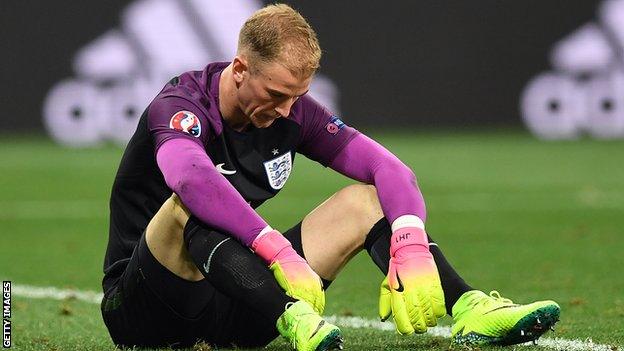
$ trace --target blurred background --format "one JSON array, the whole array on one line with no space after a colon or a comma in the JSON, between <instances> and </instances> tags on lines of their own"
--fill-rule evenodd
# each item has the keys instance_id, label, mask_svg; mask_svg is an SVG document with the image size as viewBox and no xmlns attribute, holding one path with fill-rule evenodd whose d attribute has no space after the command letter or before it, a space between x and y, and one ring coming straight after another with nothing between
<instances>
[{"instance_id":1,"label":"blurred background","mask_svg":"<svg viewBox=\"0 0 624 351\"><path fill-rule=\"evenodd\" d=\"M537 136L548 138L573 138L584 132L600 137L618 138L624 135L622 74L617 72L624 43L624 2L616 0L520 1L483 0L476 3L457 1L382 2L365 0L357 3L329 1L286 1L304 14L317 31L324 51L321 71L311 92L352 124L361 127L463 129L467 128L528 126ZM169 78L186 70L200 70L208 62L231 59L235 51L238 28L247 16L265 4L258 0L114 0L102 2L77 1L47 2L4 0L0 13L0 33L2 85L0 127L2 133L45 133L66 144L77 146L93 145L103 140L112 140L123 144L133 132L136 120L146 105Z\"/></svg>"}]
</instances>

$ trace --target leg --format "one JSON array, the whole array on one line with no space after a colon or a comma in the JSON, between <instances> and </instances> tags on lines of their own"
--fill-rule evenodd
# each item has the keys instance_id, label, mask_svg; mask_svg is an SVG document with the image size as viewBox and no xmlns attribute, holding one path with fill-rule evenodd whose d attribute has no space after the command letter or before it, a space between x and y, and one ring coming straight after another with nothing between
<instances>
[{"instance_id":1,"label":"leg","mask_svg":"<svg viewBox=\"0 0 624 351\"><path fill-rule=\"evenodd\" d=\"M249 322L249 316L253 314L255 323L233 322L238 326L239 334L233 342L240 346L259 346L267 343L277 336L275 322L284 311L287 304L296 301L285 294L274 279L273 275L261 260L236 240L205 225L191 215L181 202L177 195L173 194L163 205L146 228L146 239L149 249L159 263L178 277L190 281L200 281L205 279L221 293L233 300L234 310L229 312L235 316L245 316L244 320ZM260 329L260 324L266 327Z\"/></svg>"},{"instance_id":2,"label":"leg","mask_svg":"<svg viewBox=\"0 0 624 351\"><path fill-rule=\"evenodd\" d=\"M445 306L448 314L452 316L452 309L455 304L464 293L473 290L459 275L449 263L438 246L429 235L428 238L431 252L439 272L445 298ZM390 224L384 219L378 221L368 235L364 246L375 263L385 274L388 270L391 233Z\"/></svg>"},{"instance_id":3,"label":"leg","mask_svg":"<svg viewBox=\"0 0 624 351\"><path fill-rule=\"evenodd\" d=\"M369 185L358 185L349 186L339 191L316 208L303 219L301 226L301 240L306 259L314 270L325 280L333 280L348 261L364 248L364 244L367 234L376 222L383 218L383 213L377 199L375 188ZM329 241L333 245L326 245Z\"/></svg>"},{"instance_id":4,"label":"leg","mask_svg":"<svg viewBox=\"0 0 624 351\"><path fill-rule=\"evenodd\" d=\"M209 320L217 319L227 325L218 340L205 339L204 335L211 335L212 331L206 330L197 334L198 338L221 345L233 345L241 347L256 347L265 345L278 336L278 331L292 342L296 342L299 348L315 348L319 345L336 346L342 343L338 328L326 322L305 302L296 300L286 295L277 283L273 274L261 259L237 241L225 234L219 232L208 226L189 214L175 194L163 206L148 227L150 249L162 265L181 278L196 280L202 277L218 290L224 296L223 301L233 306L226 312L219 315L218 311L207 311L204 316L212 316Z\"/></svg>"},{"instance_id":5,"label":"leg","mask_svg":"<svg viewBox=\"0 0 624 351\"><path fill-rule=\"evenodd\" d=\"M304 218L301 227L301 238L304 252L306 258L314 270L325 280L333 280L346 263L350 259L362 249L366 248L376 264L386 275L388 268L391 229L383 214L374 185L350 185L341 190L320 205ZM439 271L445 296L447 310L450 315L453 305L464 292L472 290L455 271L450 265L434 242L431 246L431 251ZM332 242L333 246L327 247L326 242Z\"/></svg>"},{"instance_id":6,"label":"leg","mask_svg":"<svg viewBox=\"0 0 624 351\"><path fill-rule=\"evenodd\" d=\"M102 301L101 308L104 321L115 344L121 347L191 347L197 340L197 329L200 324L209 334L204 335L205 339L219 343L226 330L226 324L216 318L205 318L205 311L209 310L215 315L226 315L234 306L231 299L220 293L205 280L194 282L182 279L164 267L157 261L149 250L143 233L120 277L108 291Z\"/></svg>"},{"instance_id":7,"label":"leg","mask_svg":"<svg viewBox=\"0 0 624 351\"><path fill-rule=\"evenodd\" d=\"M190 216L190 214L181 202L178 196L174 194L165 202L151 220L146 229L146 240L148 248L158 262L174 274L183 279L191 281L197 281L205 279L190 257L184 241L183 230Z\"/></svg>"},{"instance_id":8,"label":"leg","mask_svg":"<svg viewBox=\"0 0 624 351\"><path fill-rule=\"evenodd\" d=\"M275 321L284 311L286 303L296 301L285 295L266 266L254 254L234 240L222 234L200 226L191 219L175 194L163 204L146 228L124 272L115 287L108 292L102 303L103 318L116 345L128 347L189 347L200 339L216 345L261 346L265 345L277 336ZM193 260L193 255L202 260L197 266ZM205 262L209 254L212 262Z\"/></svg>"},{"instance_id":9,"label":"leg","mask_svg":"<svg viewBox=\"0 0 624 351\"><path fill-rule=\"evenodd\" d=\"M240 243L229 236L213 230L194 217L190 217L184 229L184 236L192 262L201 269L201 273L207 278L209 282L226 295L244 304L261 315L265 325L272 326L273 335L277 337L277 332L274 327L277 320L285 310L287 304L297 301L286 295L276 281L272 273L261 259Z\"/></svg>"},{"instance_id":10,"label":"leg","mask_svg":"<svg viewBox=\"0 0 624 351\"><path fill-rule=\"evenodd\" d=\"M333 280L349 259L362 249L366 248L373 260L383 273L387 273L388 267L391 231L389 223L384 219L374 186L366 185L353 185L342 189L306 216L301 225L300 235L302 246L301 250L312 267L325 280ZM461 344L494 344L503 345L520 343L537 339L557 321L559 316L559 306L553 301L540 301L525 305L517 305L493 292L489 296L468 286L448 262L436 244L429 237L430 249L438 268L444 293L447 312L452 315L455 322L452 332L453 342ZM297 230L287 231L292 242L297 242Z\"/></svg>"}]
</instances>

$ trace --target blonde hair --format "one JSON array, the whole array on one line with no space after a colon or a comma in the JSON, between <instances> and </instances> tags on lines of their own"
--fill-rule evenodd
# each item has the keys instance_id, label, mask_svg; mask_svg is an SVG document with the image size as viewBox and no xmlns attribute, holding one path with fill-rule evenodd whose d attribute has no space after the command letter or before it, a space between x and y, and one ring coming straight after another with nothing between
<instances>
[{"instance_id":1,"label":"blonde hair","mask_svg":"<svg viewBox=\"0 0 624 351\"><path fill-rule=\"evenodd\" d=\"M315 32L301 14L286 4L275 4L266 6L253 14L244 24L239 34L238 53L246 56L252 66L258 63L278 62L287 68L295 76L307 78L314 74L320 65L321 49Z\"/></svg>"}]
</instances>

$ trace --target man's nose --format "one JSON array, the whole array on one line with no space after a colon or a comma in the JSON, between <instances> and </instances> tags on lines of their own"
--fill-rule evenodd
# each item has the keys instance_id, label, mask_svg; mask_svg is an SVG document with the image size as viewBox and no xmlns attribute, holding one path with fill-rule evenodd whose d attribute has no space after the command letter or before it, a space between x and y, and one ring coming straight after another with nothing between
<instances>
[{"instance_id":1,"label":"man's nose","mask_svg":"<svg viewBox=\"0 0 624 351\"><path fill-rule=\"evenodd\" d=\"M297 97L293 97L285 100L275 108L275 111L284 117L288 117L290 114L290 109L291 111L292 106L297 99Z\"/></svg>"}]
</instances>

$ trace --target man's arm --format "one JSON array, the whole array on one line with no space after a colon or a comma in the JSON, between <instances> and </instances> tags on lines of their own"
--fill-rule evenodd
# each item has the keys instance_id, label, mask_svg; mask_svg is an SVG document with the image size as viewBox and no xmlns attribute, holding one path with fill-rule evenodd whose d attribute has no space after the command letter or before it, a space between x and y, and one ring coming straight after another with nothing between
<instances>
[{"instance_id":1,"label":"man's arm","mask_svg":"<svg viewBox=\"0 0 624 351\"><path fill-rule=\"evenodd\" d=\"M235 238L248 247L261 232L267 232L271 230L267 223L258 215L229 182L216 169L203 147L214 131L205 106L193 103L191 100L178 96L167 95L155 98L148 108L147 120L148 128L153 140L157 164L167 184L180 198L189 211L203 222Z\"/></svg>"},{"instance_id":2,"label":"man's arm","mask_svg":"<svg viewBox=\"0 0 624 351\"><path fill-rule=\"evenodd\" d=\"M256 254L264 260L275 276L277 281L289 296L309 302L318 313L322 313L324 306L324 296L320 278L296 252L289 241L277 231L272 229L251 207L235 189L217 170L203 148L194 141L184 138L176 138L165 141L159 148L156 155L157 162L167 184L180 198L189 211L203 222L236 238L245 245L253 249Z\"/></svg>"},{"instance_id":3,"label":"man's arm","mask_svg":"<svg viewBox=\"0 0 624 351\"><path fill-rule=\"evenodd\" d=\"M233 236L249 248L258 235L271 230L270 226L259 216L234 188L215 168L214 164L201 146L191 140L180 138L165 141L159 148L156 155L157 162L167 184L180 198L189 211L205 223Z\"/></svg>"},{"instance_id":4,"label":"man's arm","mask_svg":"<svg viewBox=\"0 0 624 351\"><path fill-rule=\"evenodd\" d=\"M373 140L362 134L358 134L336 156L329 166L340 173L350 178L369 184L375 184L380 203L385 216L391 225L400 217L406 215L417 216L422 222L426 222L426 209L424 200L416 181L416 177L411 169L385 148Z\"/></svg>"}]
</instances>

